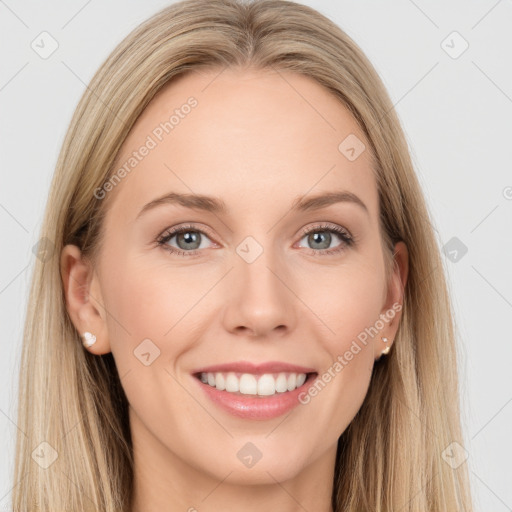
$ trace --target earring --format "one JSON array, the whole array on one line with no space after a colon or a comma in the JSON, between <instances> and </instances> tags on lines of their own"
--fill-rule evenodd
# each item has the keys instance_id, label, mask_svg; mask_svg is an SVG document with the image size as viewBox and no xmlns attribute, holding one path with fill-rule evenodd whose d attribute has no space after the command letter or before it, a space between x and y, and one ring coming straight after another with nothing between
<instances>
[{"instance_id":1,"label":"earring","mask_svg":"<svg viewBox=\"0 0 512 512\"><path fill-rule=\"evenodd\" d=\"M389 352L391 347L389 344L381 353L381 355L387 355ZM386 337L381 337L382 341L386 343L387 341L388 343L388 338Z\"/></svg>"},{"instance_id":2,"label":"earring","mask_svg":"<svg viewBox=\"0 0 512 512\"><path fill-rule=\"evenodd\" d=\"M89 332L85 332L83 335L83 342L82 342L85 347L89 347L93 345L96 341L96 336Z\"/></svg>"}]
</instances>

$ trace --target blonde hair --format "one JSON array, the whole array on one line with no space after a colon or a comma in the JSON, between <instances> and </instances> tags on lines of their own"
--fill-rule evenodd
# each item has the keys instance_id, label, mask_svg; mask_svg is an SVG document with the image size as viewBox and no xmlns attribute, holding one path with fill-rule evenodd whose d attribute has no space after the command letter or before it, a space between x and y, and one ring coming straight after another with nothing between
<instances>
[{"instance_id":1,"label":"blonde hair","mask_svg":"<svg viewBox=\"0 0 512 512\"><path fill-rule=\"evenodd\" d=\"M60 271L60 254L65 244L76 244L93 262L101 243L102 227L108 201L100 201L93 192L113 174L115 158L134 122L157 92L179 74L202 67L222 69L228 67L286 70L309 76L330 91L348 108L367 137L379 193L381 232L389 271L392 267L394 242L403 240L409 249L409 273L405 289L401 322L391 353L375 365L370 386L361 408L339 440L332 499L334 511L392 511L411 512L472 510L466 463L453 470L442 458L442 451L454 441L463 445L460 423L454 324L442 263L424 198L414 171L400 123L378 74L356 44L334 23L310 7L283 0L241 1L233 0L186 0L167 7L143 23L124 39L97 71L76 109L62 147L51 186L41 234L53 243L53 256L36 260L26 315L19 386L18 432L14 475L13 506L15 511L91 510L109 512L130 510L133 466L126 397L111 353L96 357L84 349L67 312ZM31 452L44 441L57 451L58 459L45 470L34 462Z\"/></svg>"}]
</instances>

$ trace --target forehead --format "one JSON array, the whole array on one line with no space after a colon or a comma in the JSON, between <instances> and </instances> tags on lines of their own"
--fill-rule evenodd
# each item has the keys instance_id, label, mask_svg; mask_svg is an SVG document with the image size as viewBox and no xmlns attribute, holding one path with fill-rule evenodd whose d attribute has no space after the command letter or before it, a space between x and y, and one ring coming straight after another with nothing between
<instances>
[{"instance_id":1,"label":"forehead","mask_svg":"<svg viewBox=\"0 0 512 512\"><path fill-rule=\"evenodd\" d=\"M168 84L155 96L138 119L125 141L116 161L114 172L122 167L127 171L113 193L115 198L112 208L128 218L133 218L146 203L167 192L194 193L222 197L230 208L259 212L275 204L290 204L295 197L324 191L347 190L362 198L373 216L377 213L377 193L369 147L361 130L350 113L338 99L313 79L296 73L268 70L216 70L197 70L179 77ZM354 159L349 147L361 154Z\"/></svg>"}]
</instances>

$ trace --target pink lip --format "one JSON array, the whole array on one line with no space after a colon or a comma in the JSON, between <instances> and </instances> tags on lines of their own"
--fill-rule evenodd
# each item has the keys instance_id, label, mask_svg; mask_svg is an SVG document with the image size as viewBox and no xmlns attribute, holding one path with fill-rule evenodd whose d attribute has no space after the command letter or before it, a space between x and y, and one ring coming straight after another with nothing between
<instances>
[{"instance_id":1,"label":"pink lip","mask_svg":"<svg viewBox=\"0 0 512 512\"><path fill-rule=\"evenodd\" d=\"M306 394L308 389L315 380L315 376L310 374L304 384L298 388L290 392L278 393L274 395L262 397L251 395L239 395L224 391L220 391L194 377L194 379L202 389L208 398L225 411L233 415L244 419L257 420L266 420L278 417L286 413L301 403L298 398L302 393Z\"/></svg>"},{"instance_id":2,"label":"pink lip","mask_svg":"<svg viewBox=\"0 0 512 512\"><path fill-rule=\"evenodd\" d=\"M262 375L266 373L277 373L281 372L296 373L316 373L316 369L291 364L287 363L274 361L257 364L245 361L236 362L221 364L200 368L191 372L194 374L224 372L247 373L258 375Z\"/></svg>"}]
</instances>

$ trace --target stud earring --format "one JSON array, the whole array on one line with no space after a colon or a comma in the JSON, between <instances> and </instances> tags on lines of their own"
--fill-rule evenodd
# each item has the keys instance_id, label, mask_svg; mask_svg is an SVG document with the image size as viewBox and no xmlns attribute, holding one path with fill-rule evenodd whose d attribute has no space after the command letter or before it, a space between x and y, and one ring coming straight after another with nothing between
<instances>
[{"instance_id":1,"label":"stud earring","mask_svg":"<svg viewBox=\"0 0 512 512\"><path fill-rule=\"evenodd\" d=\"M381 356L379 356L379 360L382 355L387 355L389 353L391 346L389 345L381 352ZM382 341L386 343L387 342L389 341L387 337L381 337Z\"/></svg>"},{"instance_id":2,"label":"stud earring","mask_svg":"<svg viewBox=\"0 0 512 512\"><path fill-rule=\"evenodd\" d=\"M89 332L85 332L83 335L83 342L82 342L85 347L89 347L93 345L96 341L96 336Z\"/></svg>"}]
</instances>

